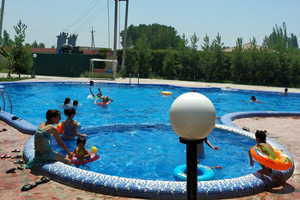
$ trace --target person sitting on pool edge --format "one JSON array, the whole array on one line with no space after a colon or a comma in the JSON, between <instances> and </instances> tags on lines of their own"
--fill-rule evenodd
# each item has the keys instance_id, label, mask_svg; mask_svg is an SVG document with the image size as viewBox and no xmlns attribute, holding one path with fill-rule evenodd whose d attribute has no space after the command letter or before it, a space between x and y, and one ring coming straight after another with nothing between
<instances>
[{"instance_id":1,"label":"person sitting on pool edge","mask_svg":"<svg viewBox=\"0 0 300 200\"><path fill-rule=\"evenodd\" d=\"M257 100L255 96L251 96L250 102L262 103L262 102Z\"/></svg>"},{"instance_id":2,"label":"person sitting on pool edge","mask_svg":"<svg viewBox=\"0 0 300 200\"><path fill-rule=\"evenodd\" d=\"M275 152L273 148L270 144L266 142L266 132L268 131L257 130L255 134L257 144L253 147L258 147L261 151L271 159L276 159L277 157ZM272 173L272 169L268 168L261 164L260 164L262 167L262 169L257 172L259 172L264 174L269 175ZM253 166L254 164L254 162L249 149L249 153L250 165Z\"/></svg>"},{"instance_id":3,"label":"person sitting on pool edge","mask_svg":"<svg viewBox=\"0 0 300 200\"><path fill-rule=\"evenodd\" d=\"M26 169L30 169L35 163L38 163L52 161L60 161L66 164L70 164L71 160L53 150L50 145L50 141L51 135L53 135L57 143L62 149L66 151L69 157L72 157L73 155L65 145L61 139L59 135L57 128L53 125L59 123L60 119L61 119L61 115L60 111L56 110L51 110L51 109L47 111L46 116L47 121L41 123L35 133L34 143L34 147L35 153L33 158L29 160L29 161L26 165Z\"/></svg>"},{"instance_id":4,"label":"person sitting on pool edge","mask_svg":"<svg viewBox=\"0 0 300 200\"><path fill-rule=\"evenodd\" d=\"M72 119L75 117L76 111L74 108L68 108L64 110L64 113L67 117L67 119L62 122L63 134L62 138L65 139L74 139L76 135L79 136L85 137L87 136L86 134L82 134L78 133L78 122L75 120Z\"/></svg>"},{"instance_id":5,"label":"person sitting on pool edge","mask_svg":"<svg viewBox=\"0 0 300 200\"><path fill-rule=\"evenodd\" d=\"M99 87L98 90L97 96L94 95L90 87L90 93L95 99L94 104L97 104L97 101L100 99L102 99L102 104L106 104L104 105L110 104L113 100L114 99L109 99L108 96L103 96L101 91Z\"/></svg>"}]
</instances>

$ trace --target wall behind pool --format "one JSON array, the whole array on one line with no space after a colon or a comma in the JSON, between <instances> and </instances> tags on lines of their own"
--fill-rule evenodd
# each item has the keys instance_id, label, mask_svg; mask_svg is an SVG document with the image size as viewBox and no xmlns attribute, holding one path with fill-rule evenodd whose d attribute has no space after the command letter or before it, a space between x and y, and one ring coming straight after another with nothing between
<instances>
[{"instance_id":1,"label":"wall behind pool","mask_svg":"<svg viewBox=\"0 0 300 200\"><path fill-rule=\"evenodd\" d=\"M81 74L87 71L89 71L90 63L90 59L93 58L100 58L99 55L78 55L56 54L38 54L36 59L35 60L35 74L38 75L57 76L76 77L80 77ZM100 62L95 62L94 67L95 68L100 68Z\"/></svg>"}]
</instances>

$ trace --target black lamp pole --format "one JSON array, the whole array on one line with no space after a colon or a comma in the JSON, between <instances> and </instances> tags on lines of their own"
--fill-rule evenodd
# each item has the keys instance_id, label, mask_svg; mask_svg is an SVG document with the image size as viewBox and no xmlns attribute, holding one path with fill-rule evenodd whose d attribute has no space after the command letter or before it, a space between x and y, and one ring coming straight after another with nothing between
<instances>
[{"instance_id":1,"label":"black lamp pole","mask_svg":"<svg viewBox=\"0 0 300 200\"><path fill-rule=\"evenodd\" d=\"M180 142L186 144L186 148L187 176L187 199L190 200L197 200L197 144L201 142L203 140L193 140L187 139L180 137Z\"/></svg>"}]
</instances>

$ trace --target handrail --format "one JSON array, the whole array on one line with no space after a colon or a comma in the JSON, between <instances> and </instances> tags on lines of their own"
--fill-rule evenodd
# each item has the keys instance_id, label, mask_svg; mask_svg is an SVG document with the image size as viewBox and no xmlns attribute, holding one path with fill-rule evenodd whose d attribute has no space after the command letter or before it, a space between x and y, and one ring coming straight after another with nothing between
<instances>
[{"instance_id":1,"label":"handrail","mask_svg":"<svg viewBox=\"0 0 300 200\"><path fill-rule=\"evenodd\" d=\"M0 90L2 99L3 101L3 109L5 112L5 100L3 96L2 90Z\"/></svg>"},{"instance_id":2,"label":"handrail","mask_svg":"<svg viewBox=\"0 0 300 200\"><path fill-rule=\"evenodd\" d=\"M10 103L10 109L11 107L10 112L12 115L12 108L13 106L10 98L8 92L6 92L7 96L8 99Z\"/></svg>"},{"instance_id":3,"label":"handrail","mask_svg":"<svg viewBox=\"0 0 300 200\"><path fill-rule=\"evenodd\" d=\"M13 108L11 100L7 91L0 90L1 95L3 102L3 109L5 112L5 100L3 94L3 92L5 92L7 96L8 101L9 99L10 107L10 113L12 113L12 106ZM1 107L0 109L1 111Z\"/></svg>"}]
</instances>

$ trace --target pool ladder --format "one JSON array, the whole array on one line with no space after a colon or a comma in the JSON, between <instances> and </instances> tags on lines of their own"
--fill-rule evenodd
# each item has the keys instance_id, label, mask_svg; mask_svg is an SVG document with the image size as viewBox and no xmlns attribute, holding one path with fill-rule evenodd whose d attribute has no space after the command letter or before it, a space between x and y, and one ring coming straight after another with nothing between
<instances>
[{"instance_id":1,"label":"pool ladder","mask_svg":"<svg viewBox=\"0 0 300 200\"><path fill-rule=\"evenodd\" d=\"M131 86L131 79L132 77L130 72L129 77L129 83ZM139 86L139 81L140 83L139 78L139 73L138 75L138 79L137 77L138 83L137 83Z\"/></svg>"},{"instance_id":2,"label":"pool ladder","mask_svg":"<svg viewBox=\"0 0 300 200\"><path fill-rule=\"evenodd\" d=\"M12 104L11 100L7 91L0 90L0 92L3 102L3 111L5 111L5 99L3 93L6 93L8 101L9 101L10 105L10 112L12 115ZM0 105L0 112L2 110Z\"/></svg>"}]
</instances>

